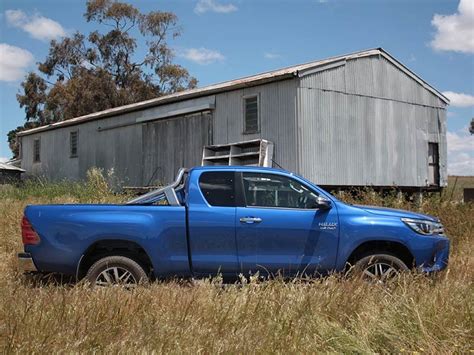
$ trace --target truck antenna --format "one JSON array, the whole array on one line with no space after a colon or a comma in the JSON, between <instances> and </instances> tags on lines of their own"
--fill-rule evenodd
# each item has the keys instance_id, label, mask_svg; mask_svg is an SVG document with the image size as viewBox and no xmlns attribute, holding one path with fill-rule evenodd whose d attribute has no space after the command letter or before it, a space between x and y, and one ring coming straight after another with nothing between
<instances>
[{"instance_id":1,"label":"truck antenna","mask_svg":"<svg viewBox=\"0 0 474 355\"><path fill-rule=\"evenodd\" d=\"M279 164L274 160L272 158L272 163L276 165L283 170L287 170L285 169Z\"/></svg>"}]
</instances>

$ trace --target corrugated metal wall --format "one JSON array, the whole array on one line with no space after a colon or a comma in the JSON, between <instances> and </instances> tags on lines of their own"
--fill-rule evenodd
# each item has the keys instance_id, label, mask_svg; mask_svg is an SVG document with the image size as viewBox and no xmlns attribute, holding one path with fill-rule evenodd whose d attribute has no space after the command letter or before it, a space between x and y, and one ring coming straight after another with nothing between
<instances>
[{"instance_id":1,"label":"corrugated metal wall","mask_svg":"<svg viewBox=\"0 0 474 355\"><path fill-rule=\"evenodd\" d=\"M113 171L114 179L118 185L142 186L152 179L162 183L172 181L177 171L176 165L186 163L191 165L200 165L202 145L196 146L195 142L197 138L190 132L199 132L210 129L208 121L203 123L203 128L197 126L195 120L191 119L192 127L172 134L154 135L156 128L152 122L141 123L142 120L151 119L162 115L167 112L194 106L214 102L214 96L209 96L133 112L62 128L38 133L22 137L22 165L29 175L43 176L52 180L70 179L74 180L85 179L88 170L92 167L99 167L108 173ZM78 157L70 158L69 133L78 130ZM39 136L41 140L41 162L33 163L33 140ZM184 152L186 158L174 159L171 153L175 149L179 149ZM156 157L151 160L150 156L151 152L156 153ZM187 120L189 116L174 118L176 119ZM167 118L162 122L170 122ZM206 140L206 145L212 142ZM144 150L144 144L149 147ZM155 177L152 174L157 170ZM178 123L178 128L183 124ZM170 163L165 163L166 158Z\"/></svg>"},{"instance_id":2,"label":"corrugated metal wall","mask_svg":"<svg viewBox=\"0 0 474 355\"><path fill-rule=\"evenodd\" d=\"M48 178L63 179L77 179L79 172L79 163L77 158L70 158L69 149L69 130L64 129L55 131L47 131L22 137L21 140L21 167L26 170L26 175L44 176ZM33 162L34 139L40 139L40 162Z\"/></svg>"},{"instance_id":3,"label":"corrugated metal wall","mask_svg":"<svg viewBox=\"0 0 474 355\"><path fill-rule=\"evenodd\" d=\"M109 170L113 169L120 184L140 186L152 181L171 182L178 167L200 165L202 146L208 144L223 144L261 138L275 142L274 161L286 169L297 172L322 185L426 186L428 175L428 142L439 142L441 186L447 183L446 158L446 111L441 100L382 56L373 56L334 63L330 67L318 68L301 73L300 77L159 106L22 137L22 166L28 174L43 175L51 179L84 179L89 168L95 166ZM259 95L260 131L255 134L244 134L243 98L249 95ZM207 113L160 119L169 112L183 112L192 107L208 107ZM71 158L69 154L69 133L75 130L79 131L78 158ZM41 136L41 163L33 163L33 140Z\"/></svg>"},{"instance_id":4,"label":"corrugated metal wall","mask_svg":"<svg viewBox=\"0 0 474 355\"><path fill-rule=\"evenodd\" d=\"M300 80L300 86L298 90L298 104L299 155L300 173L316 183L325 185L426 186L428 175L428 142L439 142L440 148L441 186L446 184L446 168L445 115L444 104L434 95L382 57L375 56L349 61L338 67L304 76Z\"/></svg>"},{"instance_id":5,"label":"corrugated metal wall","mask_svg":"<svg viewBox=\"0 0 474 355\"><path fill-rule=\"evenodd\" d=\"M131 125L108 130L99 130L100 127L116 126L133 122L139 113L134 113L112 117L97 121L91 121L78 125L38 133L22 137L22 164L29 175L39 175L55 181L63 179L77 180L86 178L87 170L93 167L103 168L107 172L113 172L119 184L140 184L142 179L142 164L141 160L142 152L142 136L141 125ZM78 157L70 157L70 146L69 135L71 131L78 131ZM33 162L33 145L34 139L39 137L41 141L40 162Z\"/></svg>"},{"instance_id":6,"label":"corrugated metal wall","mask_svg":"<svg viewBox=\"0 0 474 355\"><path fill-rule=\"evenodd\" d=\"M291 79L248 88L240 90L236 90L216 95L216 108L214 114L214 144L230 143L260 138L269 140L275 143L273 160L286 169L293 171L297 171L297 159L296 102L297 80ZM260 132L256 134L244 134L244 128L243 97L250 95L259 95L260 109Z\"/></svg>"},{"instance_id":7,"label":"corrugated metal wall","mask_svg":"<svg viewBox=\"0 0 474 355\"><path fill-rule=\"evenodd\" d=\"M156 184L161 184L173 181L179 168L198 166L201 164L203 146L212 144L212 114L208 113L193 114L195 115L184 116L163 120L153 121L143 126L143 185Z\"/></svg>"}]
</instances>

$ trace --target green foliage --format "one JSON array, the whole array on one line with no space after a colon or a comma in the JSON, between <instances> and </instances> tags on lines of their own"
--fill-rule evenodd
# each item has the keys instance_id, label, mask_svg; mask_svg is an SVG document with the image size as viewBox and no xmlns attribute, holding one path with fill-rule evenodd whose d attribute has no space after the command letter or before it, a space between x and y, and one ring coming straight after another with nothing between
<instances>
[{"instance_id":1,"label":"green foliage","mask_svg":"<svg viewBox=\"0 0 474 355\"><path fill-rule=\"evenodd\" d=\"M17 138L17 133L25 129L23 126L18 126L16 129L9 131L7 135L7 139L9 146L9 147L13 154L14 159L15 158L19 156L20 145Z\"/></svg>"},{"instance_id":2,"label":"green foliage","mask_svg":"<svg viewBox=\"0 0 474 355\"><path fill-rule=\"evenodd\" d=\"M45 80L34 72L30 72L21 86L23 90L23 95L17 93L17 99L21 108L25 108L25 117L27 121L32 120L36 121L41 125L48 123L49 120L44 116L43 107L47 98L46 89L47 91L47 84Z\"/></svg>"}]
</instances>

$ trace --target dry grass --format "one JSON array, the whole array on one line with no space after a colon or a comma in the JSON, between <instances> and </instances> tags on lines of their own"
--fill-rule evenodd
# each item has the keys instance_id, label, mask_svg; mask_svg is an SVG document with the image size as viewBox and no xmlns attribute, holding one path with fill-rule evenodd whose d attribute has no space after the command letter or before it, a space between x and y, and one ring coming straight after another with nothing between
<instances>
[{"instance_id":1,"label":"dry grass","mask_svg":"<svg viewBox=\"0 0 474 355\"><path fill-rule=\"evenodd\" d=\"M474 188L474 176L448 176L448 187L444 189L443 194L445 199L450 200L459 200L463 199L463 192L464 188Z\"/></svg>"},{"instance_id":2,"label":"dry grass","mask_svg":"<svg viewBox=\"0 0 474 355\"><path fill-rule=\"evenodd\" d=\"M112 195L102 183L91 178L88 185L45 185L39 188L29 185L22 189L0 190L0 249L0 347L2 352L34 352L41 353L64 352L132 352L217 353L358 352L362 353L387 352L468 353L474 351L473 321L474 299L474 276L473 237L474 206L441 202L434 196L418 209L441 217L453 242L450 269L434 278L409 275L387 286L369 285L356 280L344 280L336 276L312 281L250 283L223 287L218 280L201 282L192 285L176 282L158 283L131 291L115 288L90 290L83 285L35 285L16 271L16 252L21 250L19 223L24 205L32 203L110 201L119 201L122 197ZM414 209L418 208L395 198L363 193L358 202Z\"/></svg>"}]
</instances>

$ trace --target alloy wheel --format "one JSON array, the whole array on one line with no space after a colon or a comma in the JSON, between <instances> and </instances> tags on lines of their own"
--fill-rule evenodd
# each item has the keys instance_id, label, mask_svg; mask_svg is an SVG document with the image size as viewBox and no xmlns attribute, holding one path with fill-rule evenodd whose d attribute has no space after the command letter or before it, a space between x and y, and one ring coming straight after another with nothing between
<instances>
[{"instance_id":1,"label":"alloy wheel","mask_svg":"<svg viewBox=\"0 0 474 355\"><path fill-rule=\"evenodd\" d=\"M130 271L124 268L115 266L107 268L101 272L97 277L95 282L96 286L104 286L123 285L129 287L136 285L137 283L136 279Z\"/></svg>"},{"instance_id":2,"label":"alloy wheel","mask_svg":"<svg viewBox=\"0 0 474 355\"><path fill-rule=\"evenodd\" d=\"M364 269L363 273L363 277L370 281L383 282L395 276L399 273L397 269L391 265L383 262L375 262Z\"/></svg>"}]
</instances>

